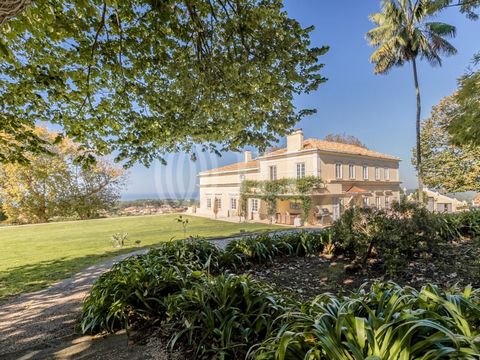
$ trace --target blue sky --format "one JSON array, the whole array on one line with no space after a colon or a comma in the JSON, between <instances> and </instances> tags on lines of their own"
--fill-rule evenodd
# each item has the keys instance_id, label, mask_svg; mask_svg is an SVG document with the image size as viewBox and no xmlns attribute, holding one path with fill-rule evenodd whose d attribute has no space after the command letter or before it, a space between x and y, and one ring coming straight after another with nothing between
<instances>
[{"instance_id":1,"label":"blue sky","mask_svg":"<svg viewBox=\"0 0 480 360\"><path fill-rule=\"evenodd\" d=\"M411 150L415 141L415 95L411 65L393 69L388 75L373 75L373 65L368 61L372 50L365 39L365 33L373 27L367 16L379 10L381 0L347 0L343 1L321 0L283 0L290 17L296 18L303 26L316 26L311 38L314 46L330 45L330 52L321 59L325 66L323 73L329 80L314 93L297 97L294 102L298 108L317 108L317 114L304 119L296 126L303 129L306 137L322 138L329 133L345 133L356 136L372 149L398 156L402 159L400 171L402 187L415 187L415 173L411 163ZM196 193L196 175L198 171L238 161L244 158L242 154L225 153L220 159L211 154L202 154L196 163L191 163L186 155L176 154L167 157L168 165L153 164L149 169L139 165L132 167L128 187L124 192L124 198L148 196L188 196ZM480 21L474 22L467 19L453 7L438 16L438 20L447 22L457 27L457 37L451 41L458 50L458 55L444 59L443 66L433 68L424 61L419 66L419 75L422 94L422 118L428 117L431 107L455 90L458 79L470 64L474 53L480 51Z\"/></svg>"}]
</instances>

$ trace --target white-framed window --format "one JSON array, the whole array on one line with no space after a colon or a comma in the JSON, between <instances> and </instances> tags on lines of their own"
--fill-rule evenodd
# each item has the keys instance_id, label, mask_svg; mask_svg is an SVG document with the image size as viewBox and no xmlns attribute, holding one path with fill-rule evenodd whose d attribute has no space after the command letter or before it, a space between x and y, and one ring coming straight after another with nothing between
<instances>
[{"instance_id":1,"label":"white-framed window","mask_svg":"<svg viewBox=\"0 0 480 360\"><path fill-rule=\"evenodd\" d=\"M381 178L381 171L380 167L375 167L375 178L376 180L380 180Z\"/></svg>"},{"instance_id":2,"label":"white-framed window","mask_svg":"<svg viewBox=\"0 0 480 360\"><path fill-rule=\"evenodd\" d=\"M231 198L230 204L230 208L233 210L236 210L237 208L237 198Z\"/></svg>"},{"instance_id":3,"label":"white-framed window","mask_svg":"<svg viewBox=\"0 0 480 360\"><path fill-rule=\"evenodd\" d=\"M375 204L377 209L381 209L381 198L378 196L376 196L375 200Z\"/></svg>"},{"instance_id":4,"label":"white-framed window","mask_svg":"<svg viewBox=\"0 0 480 360\"><path fill-rule=\"evenodd\" d=\"M271 165L273 166L269 166L269 172L270 180L277 180L277 166L275 165Z\"/></svg>"},{"instance_id":5,"label":"white-framed window","mask_svg":"<svg viewBox=\"0 0 480 360\"><path fill-rule=\"evenodd\" d=\"M207 198L206 201L206 206L209 210L212 206L212 203L211 198Z\"/></svg>"},{"instance_id":6,"label":"white-framed window","mask_svg":"<svg viewBox=\"0 0 480 360\"><path fill-rule=\"evenodd\" d=\"M385 196L385 208L390 208L390 196Z\"/></svg>"},{"instance_id":7,"label":"white-framed window","mask_svg":"<svg viewBox=\"0 0 480 360\"><path fill-rule=\"evenodd\" d=\"M303 163L297 163L296 166L296 170L297 178L304 178L305 176L305 163L301 162Z\"/></svg>"},{"instance_id":8,"label":"white-framed window","mask_svg":"<svg viewBox=\"0 0 480 360\"><path fill-rule=\"evenodd\" d=\"M390 169L388 168L384 168L384 177L386 181L389 181L390 179Z\"/></svg>"},{"instance_id":9,"label":"white-framed window","mask_svg":"<svg viewBox=\"0 0 480 360\"><path fill-rule=\"evenodd\" d=\"M221 198L216 198L215 200L217 208L217 209L221 209L222 201L221 203Z\"/></svg>"},{"instance_id":10,"label":"white-framed window","mask_svg":"<svg viewBox=\"0 0 480 360\"><path fill-rule=\"evenodd\" d=\"M243 175L240 175L240 181L246 180L245 179L245 175L241 174Z\"/></svg>"},{"instance_id":11,"label":"white-framed window","mask_svg":"<svg viewBox=\"0 0 480 360\"><path fill-rule=\"evenodd\" d=\"M259 202L258 204L258 199L252 199L252 204L251 202L252 208L252 212L258 212Z\"/></svg>"},{"instance_id":12,"label":"white-framed window","mask_svg":"<svg viewBox=\"0 0 480 360\"><path fill-rule=\"evenodd\" d=\"M364 207L368 207L370 204L370 198L368 197L364 197L363 199L363 203Z\"/></svg>"},{"instance_id":13,"label":"white-framed window","mask_svg":"<svg viewBox=\"0 0 480 360\"><path fill-rule=\"evenodd\" d=\"M363 178L364 180L368 180L368 166L364 165L363 165L362 170L363 174Z\"/></svg>"},{"instance_id":14,"label":"white-framed window","mask_svg":"<svg viewBox=\"0 0 480 360\"><path fill-rule=\"evenodd\" d=\"M356 176L355 171L355 165L351 164L349 166L349 178L351 179L355 179Z\"/></svg>"},{"instance_id":15,"label":"white-framed window","mask_svg":"<svg viewBox=\"0 0 480 360\"><path fill-rule=\"evenodd\" d=\"M343 175L342 164L338 163L336 164L335 165L335 174L337 179L342 179L343 177Z\"/></svg>"}]
</instances>

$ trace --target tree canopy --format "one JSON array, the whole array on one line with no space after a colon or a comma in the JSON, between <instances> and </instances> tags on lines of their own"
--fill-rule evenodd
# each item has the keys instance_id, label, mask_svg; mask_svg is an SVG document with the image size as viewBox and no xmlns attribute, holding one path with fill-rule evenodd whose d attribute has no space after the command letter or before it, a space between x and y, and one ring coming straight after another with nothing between
<instances>
[{"instance_id":1,"label":"tree canopy","mask_svg":"<svg viewBox=\"0 0 480 360\"><path fill-rule=\"evenodd\" d=\"M280 0L89 0L46 1L40 0L33 2L20 14L1 25L0 40L0 125L1 161L23 161L25 150L39 152L46 146L36 135L32 127L36 121L46 121L60 125L68 136L93 152L103 154L115 151L116 160L125 160L128 166L137 161L147 165L167 152L184 151L194 154L194 144L202 144L201 151L237 150L246 145L265 147L278 136L282 136L302 117L312 113L315 109L296 109L292 103L294 95L315 90L325 79L320 73L322 66L318 59L329 49L312 47L310 41L312 27L304 28L295 20L288 17Z\"/></svg>"},{"instance_id":2,"label":"tree canopy","mask_svg":"<svg viewBox=\"0 0 480 360\"><path fill-rule=\"evenodd\" d=\"M354 136L345 134L344 132L343 134L327 134L324 139L324 140L329 141L347 144L358 146L367 149L367 145L363 144L361 140Z\"/></svg>"},{"instance_id":3,"label":"tree canopy","mask_svg":"<svg viewBox=\"0 0 480 360\"><path fill-rule=\"evenodd\" d=\"M49 132L44 128L35 128L35 135L48 145L48 154L25 153L29 164L7 163L0 166L0 201L3 211L7 217L9 222L18 223L37 223L46 222L55 217L71 217L83 219L98 217L101 212L108 210L115 204L120 195L120 190L125 182L124 170L113 165L105 159L97 158L95 164L88 168L78 165L73 161L81 150L67 137L55 144L56 134Z\"/></svg>"},{"instance_id":4,"label":"tree canopy","mask_svg":"<svg viewBox=\"0 0 480 360\"><path fill-rule=\"evenodd\" d=\"M454 142L458 144L469 144L480 147L480 70L472 70L462 77L459 82L459 89L454 95L455 101L457 105L450 114L451 118L448 128L450 134ZM480 64L480 53L476 55L474 61L476 65Z\"/></svg>"},{"instance_id":5,"label":"tree canopy","mask_svg":"<svg viewBox=\"0 0 480 360\"><path fill-rule=\"evenodd\" d=\"M437 105L432 108L431 117L422 122L421 142L422 156L424 168L423 178L425 185L435 189L441 189L449 192L480 191L480 147L471 146L467 144L455 145L452 141L447 129L451 121L451 113L456 111L460 105L456 102L456 96L450 96L445 98ZM415 156L412 161L415 163Z\"/></svg>"}]
</instances>

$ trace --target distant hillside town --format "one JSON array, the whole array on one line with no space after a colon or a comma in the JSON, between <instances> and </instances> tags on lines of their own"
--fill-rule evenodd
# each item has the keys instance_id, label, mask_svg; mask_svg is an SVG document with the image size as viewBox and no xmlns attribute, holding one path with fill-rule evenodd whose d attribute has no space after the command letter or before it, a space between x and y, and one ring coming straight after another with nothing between
<instances>
[{"instance_id":1,"label":"distant hillside town","mask_svg":"<svg viewBox=\"0 0 480 360\"><path fill-rule=\"evenodd\" d=\"M168 214L172 213L185 212L189 206L191 206L196 201L192 200L164 199L141 199L137 200L120 201L116 213L122 216L157 215L160 214Z\"/></svg>"}]
</instances>

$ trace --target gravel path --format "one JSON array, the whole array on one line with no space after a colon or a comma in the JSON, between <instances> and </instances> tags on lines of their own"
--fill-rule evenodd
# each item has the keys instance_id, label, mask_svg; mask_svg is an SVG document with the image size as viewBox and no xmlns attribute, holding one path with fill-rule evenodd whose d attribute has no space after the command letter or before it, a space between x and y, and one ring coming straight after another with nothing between
<instances>
[{"instance_id":1,"label":"gravel path","mask_svg":"<svg viewBox=\"0 0 480 360\"><path fill-rule=\"evenodd\" d=\"M111 267L115 263L129 256L146 252L148 250L141 250L119 256L100 264L89 267L70 278L61 281L43 290L18 296L12 299L0 307L0 359L15 359L41 359L40 353L56 345L56 343L72 340L78 336L75 332L75 325L84 298L96 278Z\"/></svg>"},{"instance_id":2,"label":"gravel path","mask_svg":"<svg viewBox=\"0 0 480 360\"><path fill-rule=\"evenodd\" d=\"M144 253L149 249L144 249L116 257L108 261L88 268L41 291L21 295L10 300L0 307L0 359L113 359L117 360L128 359L169 359L156 350L155 355L147 356L142 348L141 353L133 347L129 347L126 335L121 333L114 337L110 336L103 338L86 336L80 337L75 331L75 325L81 309L82 302L96 278L109 269L115 263L133 255ZM239 237L210 240L220 248L224 248L231 241ZM105 341L109 342L113 346L104 346ZM158 343L153 346L158 347Z\"/></svg>"}]
</instances>

